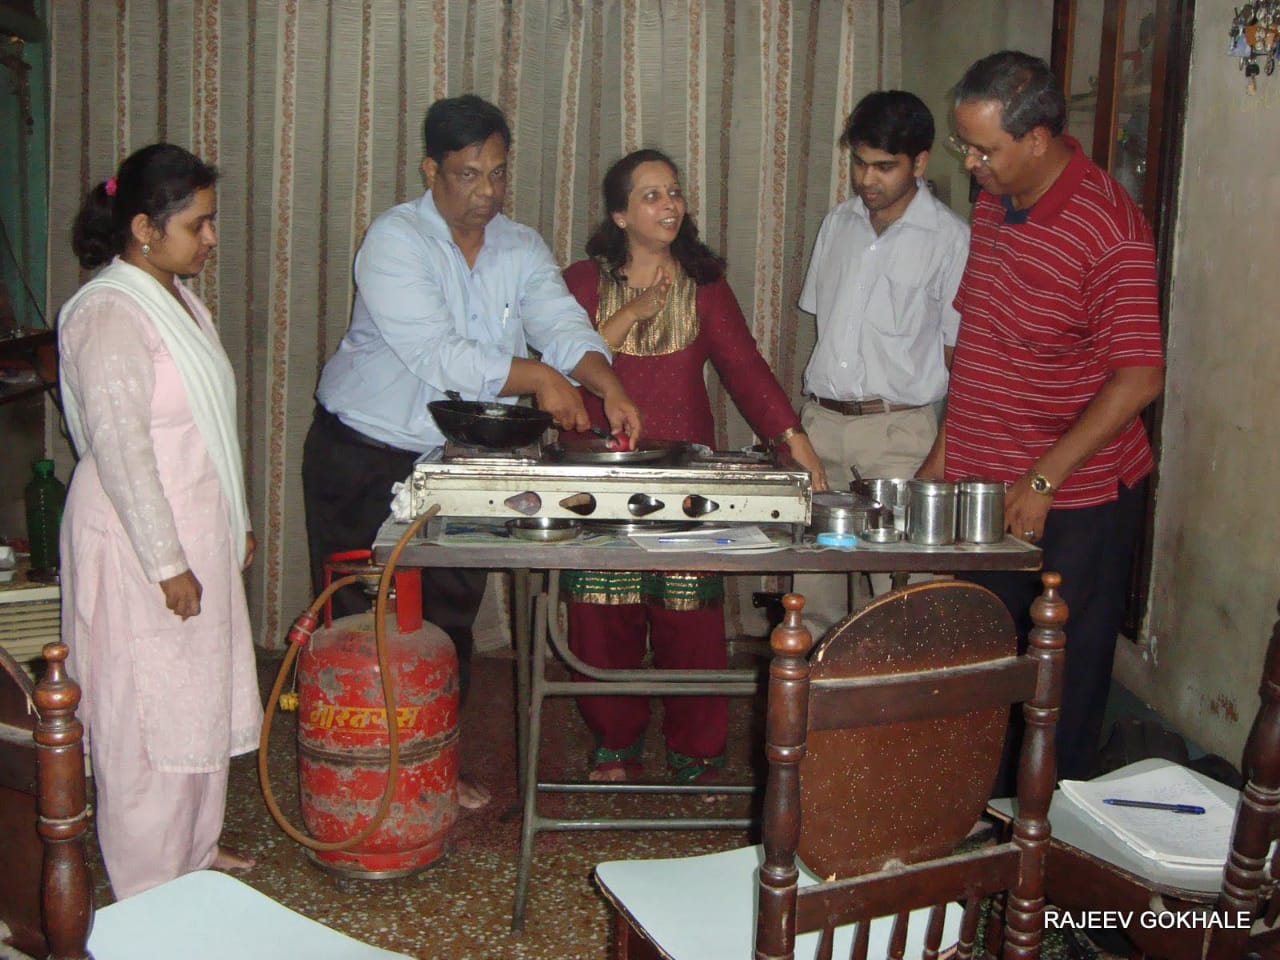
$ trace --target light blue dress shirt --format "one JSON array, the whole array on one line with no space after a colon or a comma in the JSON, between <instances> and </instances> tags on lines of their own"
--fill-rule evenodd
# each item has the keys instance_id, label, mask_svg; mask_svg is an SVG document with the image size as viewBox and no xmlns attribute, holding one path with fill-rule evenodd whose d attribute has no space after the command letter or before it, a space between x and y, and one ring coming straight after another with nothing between
<instances>
[{"instance_id":1,"label":"light blue dress shirt","mask_svg":"<svg viewBox=\"0 0 1280 960\"><path fill-rule=\"evenodd\" d=\"M500 214L486 225L484 243L470 268L428 192L418 200L398 205L374 220L355 259L356 297L349 329L320 376L317 400L347 425L372 438L413 452L426 452L445 442L427 408L428 402L445 398L445 390L456 390L467 400L515 402L496 396L508 378L513 357L528 357L530 347L540 352L542 362L567 375L590 350L611 358L608 348L566 286L546 244L535 231Z\"/></svg>"}]
</instances>

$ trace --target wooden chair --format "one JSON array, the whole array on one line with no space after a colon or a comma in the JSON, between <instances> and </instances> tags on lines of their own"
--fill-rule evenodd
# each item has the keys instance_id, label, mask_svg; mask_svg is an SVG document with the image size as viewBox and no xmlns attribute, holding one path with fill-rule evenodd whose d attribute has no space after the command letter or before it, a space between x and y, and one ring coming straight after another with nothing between
<instances>
[{"instance_id":1,"label":"wooden chair","mask_svg":"<svg viewBox=\"0 0 1280 960\"><path fill-rule=\"evenodd\" d=\"M55 643L44 646L47 674L35 687L9 655L0 648L0 837L0 919L10 928L9 943L28 954L53 960L220 960L229 956L242 960L409 960L404 955L371 947L298 914L236 879L210 870L184 875L95 912L85 852L85 834L91 814L86 801L82 726L74 715L81 696L78 685L65 674L66 645Z\"/></svg>"},{"instance_id":2,"label":"wooden chair","mask_svg":"<svg viewBox=\"0 0 1280 960\"><path fill-rule=\"evenodd\" d=\"M74 714L80 699L79 689L61 670L67 649L59 643L47 677L33 689L30 679L7 651L0 647L0 835L5 838L0 855L0 918L9 928L8 942L28 955L58 959L85 957L84 947L92 917L92 889L85 857L84 838L89 816L86 802L82 727Z\"/></svg>"},{"instance_id":3,"label":"wooden chair","mask_svg":"<svg viewBox=\"0 0 1280 960\"><path fill-rule=\"evenodd\" d=\"M1277 621L1268 646L1260 689L1261 702L1244 749L1242 771L1247 784L1240 793L1202 777L1203 784L1237 807L1229 854L1222 870L1206 883L1203 875L1142 859L1056 793L1049 812L1055 833L1048 854L1045 895L1054 906L1077 915L1083 910L1110 910L1114 919L1130 918L1123 930L1139 956L1161 957L1170 960L1233 960L1247 956L1280 957L1280 897L1275 896L1275 882L1280 873L1280 854L1268 860L1272 845L1280 836L1280 625ZM1212 911L1225 918L1252 917L1252 926L1235 922L1227 924L1178 925L1153 919L1161 913L1204 916ZM1167 761L1146 760L1114 772L1111 777L1160 766ZM1008 802L996 802L994 813L1008 815L1012 808Z\"/></svg>"},{"instance_id":4,"label":"wooden chair","mask_svg":"<svg viewBox=\"0 0 1280 960\"><path fill-rule=\"evenodd\" d=\"M615 910L614 941L618 960L651 957L703 960L752 956L759 958L937 955L941 948L958 943L958 956L971 956L982 899L1008 890L1006 958L1038 957L1043 921L1043 862L1050 834L1046 815L1054 781L1054 731L1060 698L1066 607L1058 595L1059 575L1046 573L1027 655L1019 656L1012 618L993 594L971 583L938 581L913 586L878 599L838 626L809 654L812 639L800 622L801 596L788 595L785 622L773 631L766 734L769 769L764 805L762 846L679 860L616 861L597 866L597 880ZM1011 842L954 852L983 811L997 771L1011 704L1022 702L1027 725L1020 761L1020 810Z\"/></svg>"}]
</instances>

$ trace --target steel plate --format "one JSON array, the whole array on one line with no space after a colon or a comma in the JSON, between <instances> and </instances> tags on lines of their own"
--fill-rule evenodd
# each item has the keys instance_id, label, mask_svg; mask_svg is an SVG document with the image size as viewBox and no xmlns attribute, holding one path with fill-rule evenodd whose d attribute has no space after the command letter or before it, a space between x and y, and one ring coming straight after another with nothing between
<instances>
[{"instance_id":1,"label":"steel plate","mask_svg":"<svg viewBox=\"0 0 1280 960\"><path fill-rule=\"evenodd\" d=\"M637 449L625 451L608 449L607 445L610 441L598 437L565 439L546 450L546 458L559 462L579 464L627 464L655 462L665 460L684 448L683 444L670 441L650 440L642 439Z\"/></svg>"},{"instance_id":2,"label":"steel plate","mask_svg":"<svg viewBox=\"0 0 1280 960\"><path fill-rule=\"evenodd\" d=\"M506 521L506 527L510 535L515 538L537 542L560 542L576 538L580 534L581 522L573 519L534 517L532 518L517 518Z\"/></svg>"},{"instance_id":3,"label":"steel plate","mask_svg":"<svg viewBox=\"0 0 1280 960\"><path fill-rule=\"evenodd\" d=\"M611 520L587 520L582 523L586 529L597 532L613 533L622 536L628 536L634 533L671 533L693 530L703 526L698 522Z\"/></svg>"}]
</instances>

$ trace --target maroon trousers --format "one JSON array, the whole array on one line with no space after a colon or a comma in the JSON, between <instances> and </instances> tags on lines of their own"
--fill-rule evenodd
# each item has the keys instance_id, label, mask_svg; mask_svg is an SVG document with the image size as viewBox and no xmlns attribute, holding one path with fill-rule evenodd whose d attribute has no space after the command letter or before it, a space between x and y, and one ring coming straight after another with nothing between
<instances>
[{"instance_id":1,"label":"maroon trousers","mask_svg":"<svg viewBox=\"0 0 1280 960\"><path fill-rule=\"evenodd\" d=\"M717 605L700 609L675 611L650 603L611 605L568 602L569 647L585 663L603 668L640 669L646 650L646 638L652 646L655 668L725 670L728 657L722 606ZM720 696L668 696L663 699L663 731L668 749L700 759L718 757L725 752L728 718L728 699ZM606 749L620 750L637 741L647 729L650 712L649 698L640 695L622 696L578 696L577 701L585 721ZM575 673L576 680L589 679Z\"/></svg>"}]
</instances>

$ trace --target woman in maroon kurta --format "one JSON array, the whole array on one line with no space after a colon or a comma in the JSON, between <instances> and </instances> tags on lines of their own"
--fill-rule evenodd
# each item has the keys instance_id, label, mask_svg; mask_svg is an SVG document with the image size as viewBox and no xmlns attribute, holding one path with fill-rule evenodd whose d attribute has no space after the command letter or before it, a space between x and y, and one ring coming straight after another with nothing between
<instances>
[{"instance_id":1,"label":"woman in maroon kurta","mask_svg":"<svg viewBox=\"0 0 1280 960\"><path fill-rule=\"evenodd\" d=\"M793 458L813 474L815 490L826 488L821 464L783 391L759 351L735 297L724 276L724 262L698 239L696 227L687 215L675 165L659 151L641 149L613 164L603 181L607 218L587 242L588 259L571 265L563 276L614 352L613 368L644 416L645 437L715 445L714 423L703 375L708 359L755 432L775 445L786 444ZM701 574L567 571L561 576L568 602L570 648L593 666L621 669L639 668L646 650L646 631L659 669L724 669L727 663L720 576ZM664 729L670 766L678 782L710 779L723 762L727 725L727 700L723 697L676 696L664 702ZM591 779L622 780L638 769L650 706L644 697L594 696L577 698L581 711L598 739ZM608 424L597 398L584 396L594 423Z\"/></svg>"}]
</instances>

